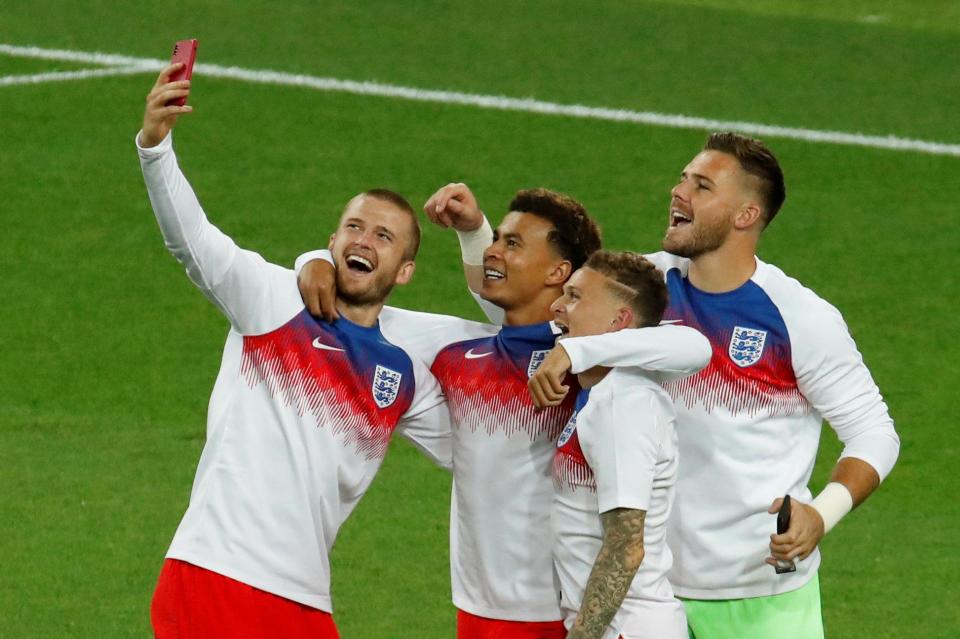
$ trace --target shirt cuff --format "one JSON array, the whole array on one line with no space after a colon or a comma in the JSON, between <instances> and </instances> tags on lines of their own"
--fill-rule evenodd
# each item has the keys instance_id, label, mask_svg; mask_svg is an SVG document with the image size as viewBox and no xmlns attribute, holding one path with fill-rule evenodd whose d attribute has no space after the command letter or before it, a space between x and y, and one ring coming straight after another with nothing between
<instances>
[{"instance_id":1,"label":"shirt cuff","mask_svg":"<svg viewBox=\"0 0 960 639\"><path fill-rule=\"evenodd\" d=\"M296 260L294 269L298 276L304 266L309 262L318 259L324 260L335 266L336 265L331 252L326 249L320 249L301 254Z\"/></svg>"},{"instance_id":2,"label":"shirt cuff","mask_svg":"<svg viewBox=\"0 0 960 639\"><path fill-rule=\"evenodd\" d=\"M162 141L153 147L143 147L140 143L140 136L142 130L135 135L135 143L140 157L146 159L158 157L172 149L172 130L168 133Z\"/></svg>"}]
</instances>

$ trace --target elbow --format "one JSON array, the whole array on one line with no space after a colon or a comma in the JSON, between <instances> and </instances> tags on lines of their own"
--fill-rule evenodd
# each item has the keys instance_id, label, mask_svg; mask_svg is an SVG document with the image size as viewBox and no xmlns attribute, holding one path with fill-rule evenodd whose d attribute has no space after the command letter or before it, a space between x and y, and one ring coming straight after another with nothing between
<instances>
[{"instance_id":1,"label":"elbow","mask_svg":"<svg viewBox=\"0 0 960 639\"><path fill-rule=\"evenodd\" d=\"M888 456L889 462L886 472L880 473L881 481L890 473L898 460L900 451L900 439L895 430L891 429L890 435L889 450Z\"/></svg>"},{"instance_id":2,"label":"elbow","mask_svg":"<svg viewBox=\"0 0 960 639\"><path fill-rule=\"evenodd\" d=\"M888 428L863 434L846 442L841 457L850 457L862 459L875 470L881 483L889 475L898 460L900 449L900 439L891 423Z\"/></svg>"},{"instance_id":3,"label":"elbow","mask_svg":"<svg viewBox=\"0 0 960 639\"><path fill-rule=\"evenodd\" d=\"M703 334L691 328L697 334L692 341L691 357L692 363L691 368L697 373L708 365L712 357L712 347L708 339Z\"/></svg>"},{"instance_id":4,"label":"elbow","mask_svg":"<svg viewBox=\"0 0 960 639\"><path fill-rule=\"evenodd\" d=\"M713 352L711 344L707 337L702 333L694 328L683 326L670 327L677 331L681 331L684 336L682 343L684 346L685 361L684 372L691 375L697 373L708 365L712 357Z\"/></svg>"}]
</instances>

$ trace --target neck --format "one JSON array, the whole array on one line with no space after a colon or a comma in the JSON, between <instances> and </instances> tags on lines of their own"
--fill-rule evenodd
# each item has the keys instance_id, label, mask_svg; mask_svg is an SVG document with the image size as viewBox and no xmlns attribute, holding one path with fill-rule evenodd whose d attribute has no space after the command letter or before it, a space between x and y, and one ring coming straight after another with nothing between
<instances>
[{"instance_id":1,"label":"neck","mask_svg":"<svg viewBox=\"0 0 960 639\"><path fill-rule=\"evenodd\" d=\"M366 327L371 327L375 325L384 304L380 303L359 305L349 303L337 297L336 303L336 307L339 314L355 324Z\"/></svg>"},{"instance_id":2,"label":"neck","mask_svg":"<svg viewBox=\"0 0 960 639\"><path fill-rule=\"evenodd\" d=\"M518 326L535 324L553 320L553 314L549 307L560 296L560 292L550 287L528 303L511 309L504 309L505 313L504 324L508 326Z\"/></svg>"},{"instance_id":3,"label":"neck","mask_svg":"<svg viewBox=\"0 0 960 639\"><path fill-rule=\"evenodd\" d=\"M747 282L756 270L755 242L728 242L715 250L692 259L688 273L688 279L697 289L712 293L721 293L735 290Z\"/></svg>"},{"instance_id":4,"label":"neck","mask_svg":"<svg viewBox=\"0 0 960 639\"><path fill-rule=\"evenodd\" d=\"M604 379L606 376L612 369L607 367L596 366L580 373L577 376L581 388L591 388Z\"/></svg>"}]
</instances>

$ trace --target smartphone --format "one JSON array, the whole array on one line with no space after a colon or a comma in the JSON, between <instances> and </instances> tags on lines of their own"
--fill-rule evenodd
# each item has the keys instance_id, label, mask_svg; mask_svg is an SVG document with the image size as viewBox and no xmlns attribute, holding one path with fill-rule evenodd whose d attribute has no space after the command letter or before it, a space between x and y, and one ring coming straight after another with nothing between
<instances>
[{"instance_id":1,"label":"smartphone","mask_svg":"<svg viewBox=\"0 0 960 639\"><path fill-rule=\"evenodd\" d=\"M180 62L184 63L184 67L173 73L168 81L173 82L183 80L191 80L193 68L195 62L198 45L198 39L188 39L179 41L175 43L171 60L171 64ZM177 105L175 106L184 106L187 100L186 96L168 101L165 106Z\"/></svg>"},{"instance_id":2,"label":"smartphone","mask_svg":"<svg viewBox=\"0 0 960 639\"><path fill-rule=\"evenodd\" d=\"M789 495L785 495L782 505L778 512L777 521L777 535L783 534L788 531L790 525L791 511L791 499ZM776 560L775 572L778 574L790 573L796 571L796 565L794 561L788 560Z\"/></svg>"}]
</instances>

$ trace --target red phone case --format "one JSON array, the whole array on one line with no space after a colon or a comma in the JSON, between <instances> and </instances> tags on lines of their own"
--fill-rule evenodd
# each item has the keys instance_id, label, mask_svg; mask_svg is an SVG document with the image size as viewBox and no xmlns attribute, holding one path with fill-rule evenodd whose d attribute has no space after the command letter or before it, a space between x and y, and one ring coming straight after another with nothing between
<instances>
[{"instance_id":1,"label":"red phone case","mask_svg":"<svg viewBox=\"0 0 960 639\"><path fill-rule=\"evenodd\" d=\"M171 63L183 62L186 65L171 75L169 81L172 82L191 79L198 46L198 40L194 39L176 41L173 50ZM186 104L186 97L172 99L165 104L168 106L174 105L181 106Z\"/></svg>"}]
</instances>

